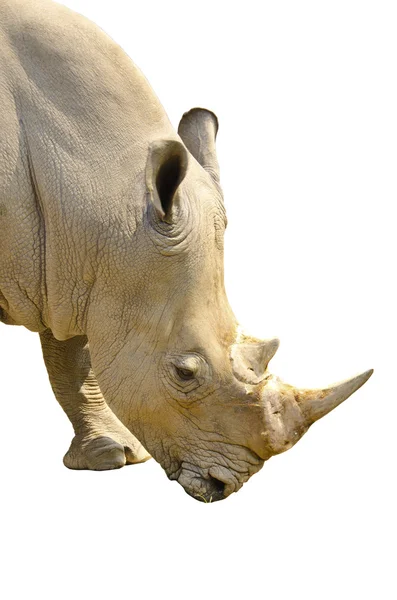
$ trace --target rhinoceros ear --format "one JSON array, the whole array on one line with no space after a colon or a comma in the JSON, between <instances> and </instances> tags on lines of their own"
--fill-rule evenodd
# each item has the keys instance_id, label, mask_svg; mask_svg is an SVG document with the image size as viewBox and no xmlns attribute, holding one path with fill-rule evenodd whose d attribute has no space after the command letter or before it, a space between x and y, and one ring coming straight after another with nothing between
<instances>
[{"instance_id":1,"label":"rhinoceros ear","mask_svg":"<svg viewBox=\"0 0 397 600\"><path fill-rule=\"evenodd\" d=\"M148 158L146 168L146 185L151 200L156 210L159 219L172 224L175 212L175 208L179 201L178 194L178 187L186 175L188 160L188 154L183 144L176 140L157 140L150 145Z\"/></svg>"},{"instance_id":2,"label":"rhinoceros ear","mask_svg":"<svg viewBox=\"0 0 397 600\"><path fill-rule=\"evenodd\" d=\"M191 154L199 163L211 176L216 183L219 184L219 166L216 153L215 141L219 126L217 117L214 113L206 109L200 108L194 108L183 115L178 128L178 133Z\"/></svg>"}]
</instances>

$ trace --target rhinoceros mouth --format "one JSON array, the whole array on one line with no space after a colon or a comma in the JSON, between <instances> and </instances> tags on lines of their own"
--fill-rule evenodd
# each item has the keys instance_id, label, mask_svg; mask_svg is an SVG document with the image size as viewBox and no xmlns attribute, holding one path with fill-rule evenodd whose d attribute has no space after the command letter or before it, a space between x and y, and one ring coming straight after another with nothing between
<instances>
[{"instance_id":1,"label":"rhinoceros mouth","mask_svg":"<svg viewBox=\"0 0 397 600\"><path fill-rule=\"evenodd\" d=\"M205 487L206 489L201 492L196 489L189 489L188 487L184 487L185 492L190 496L199 501L206 503L210 503L218 501L226 498L225 491L226 484L210 476L209 478L205 480Z\"/></svg>"},{"instance_id":2,"label":"rhinoceros mouth","mask_svg":"<svg viewBox=\"0 0 397 600\"><path fill-rule=\"evenodd\" d=\"M197 467L183 463L177 476L172 477L180 484L188 495L200 501L207 503L211 503L226 498L232 493L238 490L241 486L232 476L224 472L218 473L216 467L210 469L204 473Z\"/></svg>"},{"instance_id":3,"label":"rhinoceros mouth","mask_svg":"<svg viewBox=\"0 0 397 600\"><path fill-rule=\"evenodd\" d=\"M163 467L169 479L179 483L188 495L200 501L208 503L224 499L240 489L248 479L262 468L264 460L253 451L245 447L241 447L244 453L236 463L234 468L231 460L226 460L222 454L223 459L215 460L210 465L208 460L202 466L188 459L173 460L167 465ZM235 452L236 445L232 445Z\"/></svg>"},{"instance_id":4,"label":"rhinoceros mouth","mask_svg":"<svg viewBox=\"0 0 397 600\"><path fill-rule=\"evenodd\" d=\"M184 482L178 479L178 483L180 483L188 495L195 499L205 503L212 503L223 499L227 497L226 490L226 484L212 476L205 477L195 476L192 481Z\"/></svg>"}]
</instances>

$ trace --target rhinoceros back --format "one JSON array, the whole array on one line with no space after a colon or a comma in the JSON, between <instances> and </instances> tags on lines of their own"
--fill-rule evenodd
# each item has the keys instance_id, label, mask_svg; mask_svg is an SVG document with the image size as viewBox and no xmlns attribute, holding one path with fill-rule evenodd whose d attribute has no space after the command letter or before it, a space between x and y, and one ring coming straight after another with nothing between
<instances>
[{"instance_id":1,"label":"rhinoceros back","mask_svg":"<svg viewBox=\"0 0 397 600\"><path fill-rule=\"evenodd\" d=\"M124 226L130 230L140 220L144 201L143 175L149 144L160 137L176 137L163 108L144 77L124 52L101 30L85 18L49 0L0 0L0 42L1 46L0 97L0 296L1 318L7 322L21 324L36 332L50 326L61 338L80 333L76 315L83 306L96 266L94 238L109 237L117 225L119 236Z\"/></svg>"}]
</instances>

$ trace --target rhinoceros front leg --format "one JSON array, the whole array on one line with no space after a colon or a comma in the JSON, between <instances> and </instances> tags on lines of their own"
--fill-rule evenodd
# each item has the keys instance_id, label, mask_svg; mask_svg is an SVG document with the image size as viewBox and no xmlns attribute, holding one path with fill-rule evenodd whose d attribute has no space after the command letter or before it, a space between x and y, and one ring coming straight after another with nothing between
<instances>
[{"instance_id":1,"label":"rhinoceros front leg","mask_svg":"<svg viewBox=\"0 0 397 600\"><path fill-rule=\"evenodd\" d=\"M121 467L128 463L140 463L151 457L140 443L118 419L105 402L91 366L88 342L86 336L77 336L65 341L56 340L49 329L40 334L44 358L52 387L58 401L73 425L75 434L70 447L64 458L64 463L68 468L75 469L108 470Z\"/></svg>"}]
</instances>

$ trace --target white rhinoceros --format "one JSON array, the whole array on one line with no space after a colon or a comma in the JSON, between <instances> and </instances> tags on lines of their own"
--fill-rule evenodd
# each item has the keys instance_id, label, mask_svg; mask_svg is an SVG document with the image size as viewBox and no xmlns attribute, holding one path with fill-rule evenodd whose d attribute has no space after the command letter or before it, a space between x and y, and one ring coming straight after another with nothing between
<instances>
[{"instance_id":1,"label":"white rhinoceros","mask_svg":"<svg viewBox=\"0 0 397 600\"><path fill-rule=\"evenodd\" d=\"M126 55L105 33L81 16L48 0L0 0L0 37L2 66L0 72L0 318L4 323L22 325L40 334L44 357L54 394L74 426L75 436L63 462L72 469L110 469L149 459L149 453L161 464L170 479L177 480L191 496L206 501L219 500L238 490L271 456L284 451L296 443L313 423L337 406L369 378L371 371L332 387L319 390L298 390L268 373L267 367L278 346L277 340L260 341L242 333L229 306L223 284L223 239L226 222L215 149L218 120L212 112L198 107L183 115L177 135L145 78Z\"/></svg>"}]
</instances>

